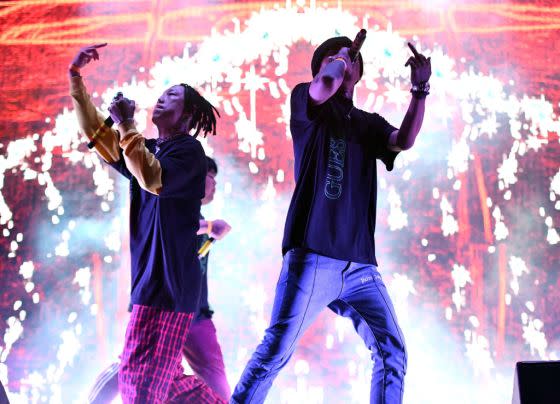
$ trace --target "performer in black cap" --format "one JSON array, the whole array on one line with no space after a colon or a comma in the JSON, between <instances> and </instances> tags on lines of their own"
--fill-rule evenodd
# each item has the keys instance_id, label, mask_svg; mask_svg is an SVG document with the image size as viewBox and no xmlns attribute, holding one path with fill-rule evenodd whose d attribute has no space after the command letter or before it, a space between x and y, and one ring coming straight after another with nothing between
<instances>
[{"instance_id":1,"label":"performer in black cap","mask_svg":"<svg viewBox=\"0 0 560 404\"><path fill-rule=\"evenodd\" d=\"M371 352L374 362L370 398L370 403L401 403L407 359L405 343L390 299L377 267L374 238L376 215L376 159L381 160L388 171L392 171L395 158L399 152L411 148L421 127L431 72L430 61L409 44L413 54L406 64L411 66L412 96L409 108L399 129L392 126L378 114L366 112L355 107L352 102L354 87L364 71L362 57L351 58L348 51L353 42L347 37L330 38L316 49L311 63L313 82L298 84L292 92L290 128L294 144L296 185L287 216L282 249L284 255L269 326L262 341L250 359L232 396L231 403L262 403L279 371L287 364L299 339L324 307L328 307L336 313L351 319L357 332Z\"/></svg>"}]
</instances>

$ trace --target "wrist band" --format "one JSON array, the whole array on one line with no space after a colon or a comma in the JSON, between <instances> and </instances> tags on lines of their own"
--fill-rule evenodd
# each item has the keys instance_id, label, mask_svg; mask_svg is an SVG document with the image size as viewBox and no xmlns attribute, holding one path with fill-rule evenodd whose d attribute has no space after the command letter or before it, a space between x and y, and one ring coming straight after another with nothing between
<instances>
[{"instance_id":1,"label":"wrist band","mask_svg":"<svg viewBox=\"0 0 560 404\"><path fill-rule=\"evenodd\" d=\"M79 74L80 72L80 68L73 64L70 64L68 68L70 69L68 70L75 72Z\"/></svg>"},{"instance_id":2,"label":"wrist band","mask_svg":"<svg viewBox=\"0 0 560 404\"><path fill-rule=\"evenodd\" d=\"M206 232L209 236L211 234L213 225L212 221L206 221L207 228Z\"/></svg>"},{"instance_id":3,"label":"wrist band","mask_svg":"<svg viewBox=\"0 0 560 404\"><path fill-rule=\"evenodd\" d=\"M417 99L425 99L429 93L430 92L412 91L411 89L412 96Z\"/></svg>"},{"instance_id":4,"label":"wrist band","mask_svg":"<svg viewBox=\"0 0 560 404\"><path fill-rule=\"evenodd\" d=\"M70 64L68 68L69 70L69 75L72 77L80 77L80 68L72 64Z\"/></svg>"},{"instance_id":5,"label":"wrist band","mask_svg":"<svg viewBox=\"0 0 560 404\"><path fill-rule=\"evenodd\" d=\"M345 59L341 57L335 57L333 61L339 60L343 62L345 66L345 71L347 68L347 63Z\"/></svg>"},{"instance_id":6,"label":"wrist band","mask_svg":"<svg viewBox=\"0 0 560 404\"><path fill-rule=\"evenodd\" d=\"M415 98L420 99L424 99L430 92L430 86L429 82L426 82L418 84L413 84L410 91Z\"/></svg>"}]
</instances>

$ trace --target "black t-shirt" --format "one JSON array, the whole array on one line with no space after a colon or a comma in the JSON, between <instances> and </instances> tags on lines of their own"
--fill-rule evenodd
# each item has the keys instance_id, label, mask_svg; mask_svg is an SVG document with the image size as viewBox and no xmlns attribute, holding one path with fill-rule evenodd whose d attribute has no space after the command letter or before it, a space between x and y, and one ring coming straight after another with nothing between
<instances>
[{"instance_id":1,"label":"black t-shirt","mask_svg":"<svg viewBox=\"0 0 560 404\"><path fill-rule=\"evenodd\" d=\"M201 200L204 196L206 171L206 158L200 142L191 136L183 136L167 141L156 151L156 141L152 139L146 140L145 144L149 151L155 154L162 168L162 189L159 195L152 194L141 188L126 166L123 158L111 165L131 181L130 232L131 272L131 304L143 305L170 311L189 313L196 313L199 303L201 280L200 264L197 255L197 231L199 227Z\"/></svg>"},{"instance_id":2,"label":"black t-shirt","mask_svg":"<svg viewBox=\"0 0 560 404\"><path fill-rule=\"evenodd\" d=\"M388 171L392 170L395 157L398 153L388 149L389 136L396 129L378 114L366 112L353 107L352 101L337 95L322 105L314 107L308 104L310 83L300 83L294 89L291 96L291 117L290 126L294 147L296 185L287 216L282 247L283 254L292 248L301 247L332 258L376 265L374 234L376 218L377 176L376 158L382 160Z\"/></svg>"}]
</instances>

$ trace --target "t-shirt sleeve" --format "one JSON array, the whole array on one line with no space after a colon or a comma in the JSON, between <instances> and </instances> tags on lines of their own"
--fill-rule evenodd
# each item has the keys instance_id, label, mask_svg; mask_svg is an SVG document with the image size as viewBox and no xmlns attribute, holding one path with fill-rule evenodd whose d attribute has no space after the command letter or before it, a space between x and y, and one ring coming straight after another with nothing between
<instances>
[{"instance_id":1,"label":"t-shirt sleeve","mask_svg":"<svg viewBox=\"0 0 560 404\"><path fill-rule=\"evenodd\" d=\"M311 83L300 83L292 90L291 97L291 124L301 125L309 124L315 120L321 107L319 106L312 106L309 102L309 88Z\"/></svg>"},{"instance_id":2,"label":"t-shirt sleeve","mask_svg":"<svg viewBox=\"0 0 560 404\"><path fill-rule=\"evenodd\" d=\"M199 144L194 144L182 147L160 158L159 161L162 171L162 187L159 196L161 198L203 199L205 193L206 161L203 149Z\"/></svg>"},{"instance_id":3,"label":"t-shirt sleeve","mask_svg":"<svg viewBox=\"0 0 560 404\"><path fill-rule=\"evenodd\" d=\"M369 130L368 132L371 137L376 158L381 160L385 164L387 171L392 171L395 159L399 152L394 151L389 148L389 140L391 133L398 129L393 126L377 113L370 114Z\"/></svg>"}]
</instances>

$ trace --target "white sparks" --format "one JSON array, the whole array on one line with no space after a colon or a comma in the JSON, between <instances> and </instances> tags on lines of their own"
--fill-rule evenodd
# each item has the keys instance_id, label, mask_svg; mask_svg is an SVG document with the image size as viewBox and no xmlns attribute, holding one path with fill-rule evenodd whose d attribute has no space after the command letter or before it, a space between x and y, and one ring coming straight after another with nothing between
<instances>
[{"instance_id":1,"label":"white sparks","mask_svg":"<svg viewBox=\"0 0 560 404\"><path fill-rule=\"evenodd\" d=\"M503 221L504 219L500 209L497 205L492 212L492 216L494 217L496 223L495 225L494 234L496 238L497 241L506 239L509 234L509 232L504 222Z\"/></svg>"},{"instance_id":2,"label":"white sparks","mask_svg":"<svg viewBox=\"0 0 560 404\"><path fill-rule=\"evenodd\" d=\"M457 221L452 214L454 210L452 206L447 199L446 196L443 196L440 203L440 208L442 212L442 220L441 227L443 235L447 237L456 233L459 231L459 225Z\"/></svg>"},{"instance_id":3,"label":"white sparks","mask_svg":"<svg viewBox=\"0 0 560 404\"><path fill-rule=\"evenodd\" d=\"M525 313L522 313L523 337L526 342L529 345L532 356L537 353L540 359L547 360L548 358L546 351L548 344L545 334L543 330L544 326L543 322L539 319L533 318Z\"/></svg>"},{"instance_id":4,"label":"white sparks","mask_svg":"<svg viewBox=\"0 0 560 404\"><path fill-rule=\"evenodd\" d=\"M83 305L88 305L91 299L92 295L90 288L91 279L92 277L91 272L89 267L85 267L77 270L73 282L74 284L78 284L80 291L79 291Z\"/></svg>"},{"instance_id":5,"label":"white sparks","mask_svg":"<svg viewBox=\"0 0 560 404\"><path fill-rule=\"evenodd\" d=\"M498 167L498 177L502 182L506 188L516 183L517 179L516 175L518 168L518 163L513 152L508 155L508 157L504 156L503 164Z\"/></svg>"},{"instance_id":6,"label":"white sparks","mask_svg":"<svg viewBox=\"0 0 560 404\"><path fill-rule=\"evenodd\" d=\"M520 258L515 256L511 256L509 261L509 265L512 275L512 279L510 283L510 286L514 294L517 295L519 292L519 279L525 272L525 274L530 272L526 265L524 261Z\"/></svg>"},{"instance_id":7,"label":"white sparks","mask_svg":"<svg viewBox=\"0 0 560 404\"><path fill-rule=\"evenodd\" d=\"M466 306L465 288L468 283L472 284L472 280L469 271L462 265L454 264L453 271L452 269L451 275L454 282L454 291L452 294L452 300L455 305L457 312L460 312L462 307Z\"/></svg>"},{"instance_id":8,"label":"white sparks","mask_svg":"<svg viewBox=\"0 0 560 404\"><path fill-rule=\"evenodd\" d=\"M487 338L477 333L475 330L465 330L466 348L466 357L471 361L476 375L488 375L491 369L495 367L494 363L489 350L489 342Z\"/></svg>"},{"instance_id":9,"label":"white sparks","mask_svg":"<svg viewBox=\"0 0 560 404\"><path fill-rule=\"evenodd\" d=\"M400 197L396 192L394 187L390 187L388 195L390 210L387 220L391 231L400 230L408 225L408 218L407 214L402 211L401 205L402 205Z\"/></svg>"},{"instance_id":10,"label":"white sparks","mask_svg":"<svg viewBox=\"0 0 560 404\"><path fill-rule=\"evenodd\" d=\"M470 152L469 146L463 138L462 140L457 143L454 143L450 152L448 156L448 166L453 169L454 175L467 171L468 167L468 163Z\"/></svg>"}]
</instances>

